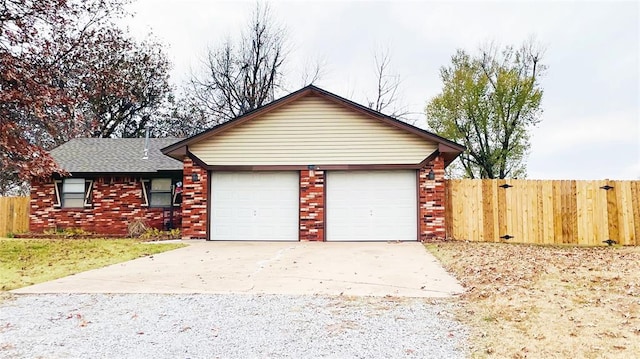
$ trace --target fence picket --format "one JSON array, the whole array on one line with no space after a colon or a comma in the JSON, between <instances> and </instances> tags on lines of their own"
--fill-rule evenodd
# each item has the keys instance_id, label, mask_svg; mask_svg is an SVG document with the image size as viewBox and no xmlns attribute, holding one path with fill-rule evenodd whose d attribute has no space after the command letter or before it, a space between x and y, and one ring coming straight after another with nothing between
<instances>
[{"instance_id":1,"label":"fence picket","mask_svg":"<svg viewBox=\"0 0 640 359\"><path fill-rule=\"evenodd\" d=\"M28 231L29 221L29 197L0 197L0 237L4 237L12 233L19 233Z\"/></svg>"},{"instance_id":2,"label":"fence picket","mask_svg":"<svg viewBox=\"0 0 640 359\"><path fill-rule=\"evenodd\" d=\"M605 245L604 240L612 239L623 245L640 245L640 181L596 181L554 180L542 181L520 180L448 180L447 185L447 235L452 238L476 241L505 241L501 236L510 235L509 242L551 244ZM606 185L613 186L610 190L601 189ZM509 188L500 187L506 184L514 186Z\"/></svg>"},{"instance_id":3,"label":"fence picket","mask_svg":"<svg viewBox=\"0 0 640 359\"><path fill-rule=\"evenodd\" d=\"M640 245L640 181L636 181L631 183L632 191L631 205L633 213L635 245Z\"/></svg>"}]
</instances>

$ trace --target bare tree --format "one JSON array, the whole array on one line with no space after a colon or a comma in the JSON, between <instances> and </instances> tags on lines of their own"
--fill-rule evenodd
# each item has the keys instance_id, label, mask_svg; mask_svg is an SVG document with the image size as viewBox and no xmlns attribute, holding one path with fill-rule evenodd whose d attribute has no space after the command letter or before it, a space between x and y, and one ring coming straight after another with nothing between
<instances>
[{"instance_id":1,"label":"bare tree","mask_svg":"<svg viewBox=\"0 0 640 359\"><path fill-rule=\"evenodd\" d=\"M325 63L324 59L316 58L313 62L309 61L306 62L303 68L301 76L301 80L302 86L305 86L316 83L324 77L325 73Z\"/></svg>"},{"instance_id":2,"label":"bare tree","mask_svg":"<svg viewBox=\"0 0 640 359\"><path fill-rule=\"evenodd\" d=\"M389 48L377 50L374 54L374 58L376 82L376 91L373 99L367 99L368 105L371 109L408 122L413 122L406 117L410 114L405 106L400 105L398 99L401 82L400 74L392 73L391 64L391 57Z\"/></svg>"},{"instance_id":3,"label":"bare tree","mask_svg":"<svg viewBox=\"0 0 640 359\"><path fill-rule=\"evenodd\" d=\"M205 61L205 72L203 76L192 75L190 82L190 96L186 98L186 112L191 113L195 112L203 119L207 121L209 126L224 122L249 112L273 100L276 92L282 87L283 75L282 70L287 54L285 29L274 21L268 6L257 4L248 27L237 44L228 40L219 47L208 50Z\"/></svg>"}]
</instances>

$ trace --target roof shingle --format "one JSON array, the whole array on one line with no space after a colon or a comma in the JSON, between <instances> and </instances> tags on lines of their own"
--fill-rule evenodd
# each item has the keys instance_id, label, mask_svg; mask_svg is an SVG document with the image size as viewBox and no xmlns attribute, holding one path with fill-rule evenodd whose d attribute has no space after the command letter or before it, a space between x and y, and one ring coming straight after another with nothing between
<instances>
[{"instance_id":1,"label":"roof shingle","mask_svg":"<svg viewBox=\"0 0 640 359\"><path fill-rule=\"evenodd\" d=\"M161 171L183 170L182 162L164 155L159 150L181 140L180 138L149 138L149 144L148 159L143 159L145 138L77 138L69 141L49 152L61 168L71 173L153 173Z\"/></svg>"}]
</instances>

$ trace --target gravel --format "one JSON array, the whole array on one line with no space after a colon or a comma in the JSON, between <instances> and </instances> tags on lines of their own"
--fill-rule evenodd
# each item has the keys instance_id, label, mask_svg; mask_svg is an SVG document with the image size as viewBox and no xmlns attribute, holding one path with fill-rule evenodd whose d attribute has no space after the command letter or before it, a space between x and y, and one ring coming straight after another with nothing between
<instances>
[{"instance_id":1,"label":"gravel","mask_svg":"<svg viewBox=\"0 0 640 359\"><path fill-rule=\"evenodd\" d=\"M451 304L420 299L262 295L166 295L144 294L111 295L105 294L44 295L20 295L0 303L0 358L275 358L464 358L466 333L464 328L451 317Z\"/></svg>"}]
</instances>

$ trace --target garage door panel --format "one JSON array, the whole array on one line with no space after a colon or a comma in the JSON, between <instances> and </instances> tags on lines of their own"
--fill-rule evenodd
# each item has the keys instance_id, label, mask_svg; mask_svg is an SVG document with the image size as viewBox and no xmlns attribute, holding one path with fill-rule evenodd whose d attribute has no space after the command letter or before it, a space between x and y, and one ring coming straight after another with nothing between
<instances>
[{"instance_id":1,"label":"garage door panel","mask_svg":"<svg viewBox=\"0 0 640 359\"><path fill-rule=\"evenodd\" d=\"M326 201L327 229L327 240L332 241L417 241L417 213L416 172L411 170L401 170L399 171L331 171L327 173Z\"/></svg>"},{"instance_id":2,"label":"garage door panel","mask_svg":"<svg viewBox=\"0 0 640 359\"><path fill-rule=\"evenodd\" d=\"M214 216L220 218L232 218L234 217L233 210L229 209L214 209L213 211L215 212Z\"/></svg>"},{"instance_id":3,"label":"garage door panel","mask_svg":"<svg viewBox=\"0 0 640 359\"><path fill-rule=\"evenodd\" d=\"M277 240L298 241L298 198L299 176L297 172L288 171L268 172L215 172L211 172L211 240L247 240L251 241L266 240Z\"/></svg>"}]
</instances>

